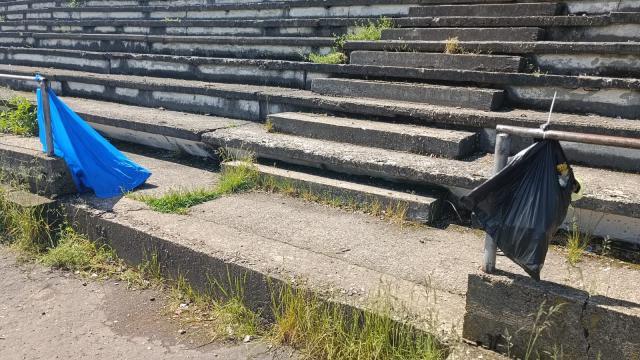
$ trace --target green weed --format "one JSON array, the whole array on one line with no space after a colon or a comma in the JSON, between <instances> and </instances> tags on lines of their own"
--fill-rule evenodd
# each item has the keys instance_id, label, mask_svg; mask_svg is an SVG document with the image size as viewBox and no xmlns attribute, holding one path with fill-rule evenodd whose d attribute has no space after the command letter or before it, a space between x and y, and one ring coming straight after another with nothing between
<instances>
[{"instance_id":1,"label":"green weed","mask_svg":"<svg viewBox=\"0 0 640 360\"><path fill-rule=\"evenodd\" d=\"M259 336L263 331L263 324L259 314L251 310L245 305L244 294L245 278L235 278L231 281L231 276L228 276L230 284L234 286L230 288L222 286L218 280L210 280L210 291L204 293L196 290L188 283L184 276L179 275L171 289L170 306L173 313L178 316L179 320L185 324L206 323L207 327L203 329L213 340L218 339L240 340L248 336Z\"/></svg>"},{"instance_id":2,"label":"green weed","mask_svg":"<svg viewBox=\"0 0 640 360\"><path fill-rule=\"evenodd\" d=\"M5 188L0 188L0 240L11 245L18 250L30 256L34 256L43 252L47 247L52 245L53 241L50 230L50 226L45 217L46 209L42 207L23 207L16 204L9 200L8 195L8 190Z\"/></svg>"},{"instance_id":3,"label":"green weed","mask_svg":"<svg viewBox=\"0 0 640 360\"><path fill-rule=\"evenodd\" d=\"M250 190L255 187L256 180L258 175L257 171L251 162L244 162L243 165L232 167L225 167L216 186L210 189L204 188L185 190L179 189L169 191L161 196L129 194L130 198L143 202L150 206L153 210L164 213L169 213L186 214L191 207L213 200L222 196L238 192Z\"/></svg>"},{"instance_id":4,"label":"green weed","mask_svg":"<svg viewBox=\"0 0 640 360\"><path fill-rule=\"evenodd\" d=\"M444 53L447 54L460 54L464 53L464 50L460 44L459 38L457 37L453 37L446 40Z\"/></svg>"},{"instance_id":5,"label":"green weed","mask_svg":"<svg viewBox=\"0 0 640 360\"><path fill-rule=\"evenodd\" d=\"M576 220L574 219L572 222L571 228L567 236L566 251L567 249L567 261L572 265L576 265L581 262L584 256L586 250L590 242L590 236L581 233Z\"/></svg>"},{"instance_id":6,"label":"green weed","mask_svg":"<svg viewBox=\"0 0 640 360\"><path fill-rule=\"evenodd\" d=\"M39 261L48 266L73 271L97 273L109 273L114 272L113 265L117 262L115 254L112 250L105 246L98 247L86 237L79 234L69 226L65 226L60 232L57 245L41 256Z\"/></svg>"},{"instance_id":7,"label":"green weed","mask_svg":"<svg viewBox=\"0 0 640 360\"><path fill-rule=\"evenodd\" d=\"M308 358L316 359L444 359L445 351L434 336L417 330L411 326L402 324L392 320L390 306L386 305L374 312L347 311L343 308L328 304L310 293L286 286L272 294L272 305L275 316L275 323L270 335L274 341L292 346L302 351Z\"/></svg>"},{"instance_id":8,"label":"green weed","mask_svg":"<svg viewBox=\"0 0 640 360\"><path fill-rule=\"evenodd\" d=\"M376 21L370 21L367 23L357 27L354 31L346 34L338 38L337 45L339 48L343 48L346 41L377 41L381 39L382 31L393 27L394 25L392 20L386 17L382 17Z\"/></svg>"},{"instance_id":9,"label":"green weed","mask_svg":"<svg viewBox=\"0 0 640 360\"><path fill-rule=\"evenodd\" d=\"M308 59L311 62L319 64L341 64L346 63L347 59L346 55L343 53L334 49L329 53L324 55L313 53L309 54Z\"/></svg>"},{"instance_id":10,"label":"green weed","mask_svg":"<svg viewBox=\"0 0 640 360\"><path fill-rule=\"evenodd\" d=\"M34 136L38 134L37 119L37 114L36 107L32 105L30 101L23 97L13 97L4 104L4 106L9 109L0 112L0 132L23 136Z\"/></svg>"}]
</instances>

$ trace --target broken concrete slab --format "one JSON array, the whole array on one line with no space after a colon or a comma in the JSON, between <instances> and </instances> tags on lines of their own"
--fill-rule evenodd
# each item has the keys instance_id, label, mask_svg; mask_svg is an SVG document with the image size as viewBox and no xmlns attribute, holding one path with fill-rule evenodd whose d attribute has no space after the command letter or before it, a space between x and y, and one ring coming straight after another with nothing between
<instances>
[{"instance_id":1,"label":"broken concrete slab","mask_svg":"<svg viewBox=\"0 0 640 360\"><path fill-rule=\"evenodd\" d=\"M344 118L308 113L277 113L268 115L267 120L273 131L288 134L326 140L414 153L421 154L432 154L449 158L461 158L469 155L476 150L477 140L477 134L471 132L431 128L421 126L401 124L396 124L350 118Z\"/></svg>"},{"instance_id":2,"label":"broken concrete slab","mask_svg":"<svg viewBox=\"0 0 640 360\"><path fill-rule=\"evenodd\" d=\"M394 100L407 102L426 103L445 106L471 108L483 110L496 110L502 106L504 95L503 90L466 87L459 87L411 83L390 82L332 78L318 78L313 80L311 90L317 93L325 95L334 95Z\"/></svg>"},{"instance_id":3,"label":"broken concrete slab","mask_svg":"<svg viewBox=\"0 0 640 360\"><path fill-rule=\"evenodd\" d=\"M524 58L516 56L492 55L470 54L449 54L427 53L410 53L375 51L351 51L349 64L356 65L405 67L443 69L453 69L496 72L519 72L523 66Z\"/></svg>"},{"instance_id":4,"label":"broken concrete slab","mask_svg":"<svg viewBox=\"0 0 640 360\"><path fill-rule=\"evenodd\" d=\"M382 31L382 40L400 40L423 41L443 41L456 38L460 41L522 41L526 42L537 41L542 39L544 33L543 29L531 27L515 27L513 28L398 28L386 29Z\"/></svg>"},{"instance_id":5,"label":"broken concrete slab","mask_svg":"<svg viewBox=\"0 0 640 360\"><path fill-rule=\"evenodd\" d=\"M405 215L407 220L431 224L439 219L442 205L440 197L443 195L435 193L431 196L414 194L355 182L341 179L335 179L294 170L290 170L258 164L251 164L258 171L259 176L290 184L295 189L300 189L329 200L340 201L349 206L360 206L364 208L370 208L374 206L379 206L383 212L387 209L406 209ZM222 164L222 168L229 167L247 166L241 162L228 162Z\"/></svg>"},{"instance_id":6,"label":"broken concrete slab","mask_svg":"<svg viewBox=\"0 0 640 360\"><path fill-rule=\"evenodd\" d=\"M435 17L458 16L465 16L469 17L474 16L497 17L524 16L551 16L559 14L562 9L561 4L551 2L549 3L533 3L511 4L495 4L461 5L440 5L412 7L409 11L409 16L414 17Z\"/></svg>"}]
</instances>

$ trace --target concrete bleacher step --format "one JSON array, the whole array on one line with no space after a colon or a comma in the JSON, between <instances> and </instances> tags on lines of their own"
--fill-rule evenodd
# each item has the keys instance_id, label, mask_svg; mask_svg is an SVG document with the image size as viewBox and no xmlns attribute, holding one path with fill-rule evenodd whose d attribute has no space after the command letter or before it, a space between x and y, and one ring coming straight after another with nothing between
<instances>
[{"instance_id":1,"label":"concrete bleacher step","mask_svg":"<svg viewBox=\"0 0 640 360\"><path fill-rule=\"evenodd\" d=\"M317 196L329 199L339 199L352 206L370 207L375 204L383 211L388 208L395 209L399 207L405 211L406 219L423 223L432 224L439 219L442 204L439 196L443 195L435 193L431 195L414 194L344 179L327 177L297 170L286 169L260 164L253 164L260 177L271 179L291 185L297 189L303 189ZM246 163L234 161L221 164L223 168L230 167L246 166Z\"/></svg>"},{"instance_id":2,"label":"concrete bleacher step","mask_svg":"<svg viewBox=\"0 0 640 360\"><path fill-rule=\"evenodd\" d=\"M444 86L419 83L407 83L337 78L318 78L313 80L311 90L320 94L383 99L410 102L425 103L436 105L479 109L484 110L495 110L501 107L504 99L504 94L502 90L467 87Z\"/></svg>"},{"instance_id":3,"label":"concrete bleacher step","mask_svg":"<svg viewBox=\"0 0 640 360\"><path fill-rule=\"evenodd\" d=\"M103 34L57 33L0 33L0 44L12 46L83 50L88 51L149 53L175 55L244 58L291 59L302 60L310 53L328 54L335 44L335 39L331 38L313 37L246 37L224 36L170 36Z\"/></svg>"},{"instance_id":4,"label":"concrete bleacher step","mask_svg":"<svg viewBox=\"0 0 640 360\"><path fill-rule=\"evenodd\" d=\"M455 69L494 72L518 72L523 68L524 62L524 58L517 56L495 55L469 54L451 54L404 52L368 51L354 51L350 53L350 64L355 65L386 66L442 69Z\"/></svg>"},{"instance_id":5,"label":"concrete bleacher step","mask_svg":"<svg viewBox=\"0 0 640 360\"><path fill-rule=\"evenodd\" d=\"M268 114L292 111L331 113L349 117L367 117L419 124L433 124L437 127L471 130L480 132L480 151L492 151L493 130L497 124L536 127L547 121L547 111L538 111L514 109L495 112L382 99L319 95L310 91L277 87L204 82L200 81L148 77L98 74L64 70L47 70L18 66L0 65L0 72L24 75L31 75L38 71L52 80L54 89L61 95L95 99L151 107L161 106L165 109L215 115L253 121L265 121ZM634 137L640 136L640 121L610 117L555 113L553 121L553 129L600 134ZM640 153L636 150L623 151L600 146L588 146L573 152L567 151L570 160L594 166L630 171L640 171ZM14 89L33 90L33 84L2 79L1 83ZM559 100L556 107L564 101Z\"/></svg>"},{"instance_id":6,"label":"concrete bleacher step","mask_svg":"<svg viewBox=\"0 0 640 360\"><path fill-rule=\"evenodd\" d=\"M477 134L472 132L424 127L415 125L397 124L383 122L296 112L270 114L267 119L271 131L299 136L353 144L421 154L431 154L448 158L460 158L465 157L476 151L478 138Z\"/></svg>"},{"instance_id":7,"label":"concrete bleacher step","mask_svg":"<svg viewBox=\"0 0 640 360\"><path fill-rule=\"evenodd\" d=\"M241 127L223 129L203 135L203 141L213 147L224 147L252 152L259 158L274 160L293 164L320 168L351 175L372 177L392 181L436 186L447 189L458 195L463 194L486 180L492 172L493 163L491 157L485 157L469 161L464 161L425 156L369 147L267 132L261 124L249 124ZM615 172L577 166L573 168L581 180L585 190L584 197L575 203L576 208L600 212L622 217L618 219L622 223L635 224L621 232L622 228L615 230L619 235L639 242L638 233L633 228L639 225L636 219L640 218L640 190L637 186L640 175ZM623 199L618 194L625 194Z\"/></svg>"},{"instance_id":8,"label":"concrete bleacher step","mask_svg":"<svg viewBox=\"0 0 640 360\"><path fill-rule=\"evenodd\" d=\"M382 40L412 40L435 41L441 41L456 38L460 41L522 41L526 42L542 40L544 34L544 30L539 28L529 27L515 27L513 28L398 28L386 29L382 31Z\"/></svg>"},{"instance_id":9,"label":"concrete bleacher step","mask_svg":"<svg viewBox=\"0 0 640 360\"><path fill-rule=\"evenodd\" d=\"M365 0L336 1L318 0L295 0L289 1L234 2L199 5L169 5L165 3L160 6L130 6L62 7L39 9L5 11L4 15L6 20L55 19L65 20L72 19L124 19L133 20L156 19L245 19L339 17L354 17L407 16L410 6L416 4L417 0L390 1L373 4Z\"/></svg>"},{"instance_id":10,"label":"concrete bleacher step","mask_svg":"<svg viewBox=\"0 0 640 360\"><path fill-rule=\"evenodd\" d=\"M524 42L488 41L460 41L457 45L457 51L465 53L517 55L526 55L535 66L539 69L541 74L547 73L573 75L583 75L640 77L640 42L573 42L551 41ZM447 45L446 41L387 40L386 40L378 41L347 41L343 47L348 51L370 51L423 52L444 53Z\"/></svg>"},{"instance_id":11,"label":"concrete bleacher step","mask_svg":"<svg viewBox=\"0 0 640 360\"><path fill-rule=\"evenodd\" d=\"M476 4L454 5L437 5L413 7L409 10L409 16L414 17L429 17L460 16L485 16L489 17L528 16L550 16L560 14L563 8L559 3L545 2L537 3L534 2L530 3L508 4Z\"/></svg>"},{"instance_id":12,"label":"concrete bleacher step","mask_svg":"<svg viewBox=\"0 0 640 360\"><path fill-rule=\"evenodd\" d=\"M153 35L174 35L253 36L299 36L332 37L343 34L357 26L370 21L377 21L379 18L300 18L284 19L252 19L230 20L183 20L179 21L157 20L141 20L134 23L127 20L36 20L8 21L0 22L0 30L8 32L22 31L62 33L132 34Z\"/></svg>"}]
</instances>

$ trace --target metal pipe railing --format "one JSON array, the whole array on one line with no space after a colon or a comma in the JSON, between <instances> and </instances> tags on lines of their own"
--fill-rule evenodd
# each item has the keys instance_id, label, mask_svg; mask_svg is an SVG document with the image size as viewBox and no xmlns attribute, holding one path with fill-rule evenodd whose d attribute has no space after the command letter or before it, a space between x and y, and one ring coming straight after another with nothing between
<instances>
[{"instance_id":1,"label":"metal pipe railing","mask_svg":"<svg viewBox=\"0 0 640 360\"><path fill-rule=\"evenodd\" d=\"M501 125L496 126L496 139L494 155L495 157L495 167L494 172L497 173L505 167L511 150L511 135L539 139L549 139L562 141L627 148L640 149L640 139L601 135L570 132L549 130L545 130L541 128L529 128ZM497 246L496 241L487 234L485 238L483 271L487 273L491 273L495 271Z\"/></svg>"},{"instance_id":2,"label":"metal pipe railing","mask_svg":"<svg viewBox=\"0 0 640 360\"><path fill-rule=\"evenodd\" d=\"M7 74L0 74L0 79L8 79L26 81L34 81L41 91L44 120L45 141L47 150L46 152L47 156L54 156L54 150L51 120L50 106L49 101L48 92L50 88L50 84L48 79L42 76L26 76Z\"/></svg>"}]
</instances>

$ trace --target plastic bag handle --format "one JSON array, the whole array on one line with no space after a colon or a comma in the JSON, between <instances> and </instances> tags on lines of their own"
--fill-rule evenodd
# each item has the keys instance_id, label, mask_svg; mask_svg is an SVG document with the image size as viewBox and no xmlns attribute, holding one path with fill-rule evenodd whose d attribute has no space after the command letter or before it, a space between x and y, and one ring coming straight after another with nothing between
<instances>
[{"instance_id":1,"label":"plastic bag handle","mask_svg":"<svg viewBox=\"0 0 640 360\"><path fill-rule=\"evenodd\" d=\"M557 91L553 93L555 94L554 95L550 109L548 117L547 122L541 125L540 128L543 132L543 137L542 135L543 141L546 137L543 131L547 131L550 125L551 121L551 119L557 95Z\"/></svg>"}]
</instances>

